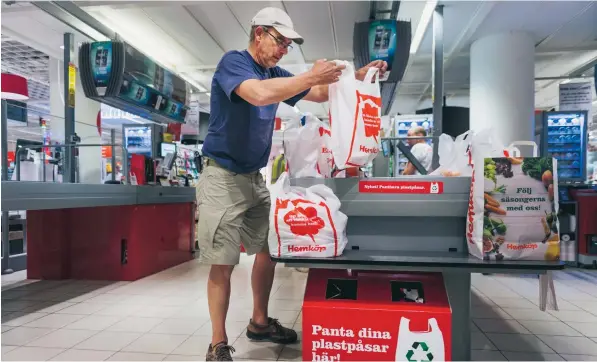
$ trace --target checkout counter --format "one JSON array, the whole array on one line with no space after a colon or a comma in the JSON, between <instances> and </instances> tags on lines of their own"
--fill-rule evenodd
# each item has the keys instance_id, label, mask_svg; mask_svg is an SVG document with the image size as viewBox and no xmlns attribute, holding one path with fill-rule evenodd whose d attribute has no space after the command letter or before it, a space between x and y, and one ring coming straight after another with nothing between
<instances>
[{"instance_id":1,"label":"checkout counter","mask_svg":"<svg viewBox=\"0 0 597 362\"><path fill-rule=\"evenodd\" d=\"M298 179L291 181L298 186L308 187L317 183L324 183L334 191L342 203L341 211L348 216L347 234L348 244L342 256L327 259L296 257L272 258L286 266L308 268L317 276L317 269L337 269L363 271L416 272L434 272L442 274L452 313L451 342L452 360L471 360L471 273L492 273L537 274L544 275L550 271L563 269L564 263L545 261L485 261L469 256L464 233L470 192L470 177L410 176L397 178ZM390 187L397 192L366 192L373 185ZM412 192L412 184L425 191Z\"/></svg>"},{"instance_id":2,"label":"checkout counter","mask_svg":"<svg viewBox=\"0 0 597 362\"><path fill-rule=\"evenodd\" d=\"M27 262L27 279L84 279L133 281L193 259L195 216L195 188L177 187L55 183L2 181L2 211L27 210L26 242Z\"/></svg>"}]
</instances>

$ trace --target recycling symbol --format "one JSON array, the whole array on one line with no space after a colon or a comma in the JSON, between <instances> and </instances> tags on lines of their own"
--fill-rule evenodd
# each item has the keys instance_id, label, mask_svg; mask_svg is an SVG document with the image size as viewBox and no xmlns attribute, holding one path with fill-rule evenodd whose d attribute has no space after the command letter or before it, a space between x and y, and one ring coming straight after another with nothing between
<instances>
[{"instance_id":1,"label":"recycling symbol","mask_svg":"<svg viewBox=\"0 0 597 362\"><path fill-rule=\"evenodd\" d=\"M407 352L406 357L409 362L422 361L433 361L434 357L432 353L430 351L429 353L429 348L425 342L414 342L411 349ZM414 359L413 358L414 354L415 356L415 351L420 352L418 351L426 352L426 356L427 358L426 360L420 359L422 360Z\"/></svg>"}]
</instances>

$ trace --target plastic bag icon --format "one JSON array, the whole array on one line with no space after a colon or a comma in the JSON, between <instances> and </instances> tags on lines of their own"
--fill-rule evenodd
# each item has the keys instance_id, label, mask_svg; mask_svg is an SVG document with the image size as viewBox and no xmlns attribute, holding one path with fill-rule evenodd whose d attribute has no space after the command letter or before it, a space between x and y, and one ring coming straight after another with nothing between
<instances>
[{"instance_id":1,"label":"plastic bag icon","mask_svg":"<svg viewBox=\"0 0 597 362\"><path fill-rule=\"evenodd\" d=\"M410 320L404 317L402 317L400 322L395 360L398 361L445 361L445 348L443 335L435 318L430 318L427 323L429 328L427 332L412 332L410 329Z\"/></svg>"}]
</instances>

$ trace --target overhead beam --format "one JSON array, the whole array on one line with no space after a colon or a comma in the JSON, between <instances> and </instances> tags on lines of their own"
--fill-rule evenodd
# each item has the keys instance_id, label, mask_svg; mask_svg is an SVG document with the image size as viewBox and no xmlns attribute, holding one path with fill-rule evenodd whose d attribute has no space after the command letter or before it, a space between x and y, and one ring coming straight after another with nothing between
<instances>
[{"instance_id":1,"label":"overhead beam","mask_svg":"<svg viewBox=\"0 0 597 362\"><path fill-rule=\"evenodd\" d=\"M459 35L454 44L454 45L448 54L444 59L444 63L443 68L447 70L459 53L460 54L462 52L464 47L468 44L473 35L491 12L496 2L483 1L479 6L471 19ZM429 81L418 102L420 104L432 86L432 80Z\"/></svg>"},{"instance_id":2,"label":"overhead beam","mask_svg":"<svg viewBox=\"0 0 597 362\"><path fill-rule=\"evenodd\" d=\"M92 40L99 41L117 38L116 33L70 1L34 1L32 4L43 11L62 22L66 25Z\"/></svg>"}]
</instances>

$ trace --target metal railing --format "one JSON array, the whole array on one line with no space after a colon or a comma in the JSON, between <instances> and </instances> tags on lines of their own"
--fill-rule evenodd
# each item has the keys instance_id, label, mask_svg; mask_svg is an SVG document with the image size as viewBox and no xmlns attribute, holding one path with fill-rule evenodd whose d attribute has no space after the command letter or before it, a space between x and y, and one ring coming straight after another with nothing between
<instances>
[{"instance_id":1,"label":"metal railing","mask_svg":"<svg viewBox=\"0 0 597 362\"><path fill-rule=\"evenodd\" d=\"M26 150L50 148L61 148L100 147L119 147L122 149L123 157L123 173L125 176L126 184L130 184L130 176L128 170L128 151L124 145L112 143L113 144L65 144L47 145L25 146L18 149L15 154L15 169L17 181L20 181L21 177L20 170L20 165L21 161L20 154ZM43 181L46 182L46 154L42 151L42 165ZM112 173L112 180L115 180L115 165L112 165L113 168ZM114 160L114 152L112 157Z\"/></svg>"},{"instance_id":2,"label":"metal railing","mask_svg":"<svg viewBox=\"0 0 597 362\"><path fill-rule=\"evenodd\" d=\"M432 136L414 136L410 137L387 137L381 138L381 141L390 141L393 147L395 147L399 149L401 153L402 153L421 175L426 175L429 173L414 156L409 149L402 141L417 139L421 139L425 140L430 139L434 142L438 142L438 137ZM396 144L393 143L397 140Z\"/></svg>"}]
</instances>

